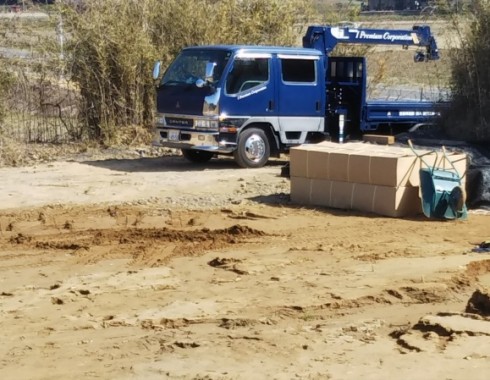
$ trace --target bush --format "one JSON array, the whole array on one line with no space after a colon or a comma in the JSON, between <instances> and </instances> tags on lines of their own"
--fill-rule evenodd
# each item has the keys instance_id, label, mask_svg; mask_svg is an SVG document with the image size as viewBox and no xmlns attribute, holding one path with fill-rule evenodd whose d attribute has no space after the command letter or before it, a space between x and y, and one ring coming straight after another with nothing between
<instances>
[{"instance_id":1,"label":"bush","mask_svg":"<svg viewBox=\"0 0 490 380\"><path fill-rule=\"evenodd\" d=\"M81 121L86 126L89 136L110 141L118 127L133 125L151 126L154 103L154 85L151 78L151 69L155 60L160 59L165 66L185 46L202 44L239 43L290 45L297 43L299 34L295 27L306 16L305 0L124 0L85 0L81 3L66 0L62 4L62 12L69 37L67 48L67 73L77 85L82 97Z\"/></svg>"},{"instance_id":2,"label":"bush","mask_svg":"<svg viewBox=\"0 0 490 380\"><path fill-rule=\"evenodd\" d=\"M461 33L461 48L451 50L452 67L451 68L452 106L445 116L445 126L448 133L457 138L477 142L490 142L490 15L490 2L486 0L475 0L472 10L468 17L472 17L468 32L463 32L461 27L457 27Z\"/></svg>"},{"instance_id":3,"label":"bush","mask_svg":"<svg viewBox=\"0 0 490 380\"><path fill-rule=\"evenodd\" d=\"M4 116L5 118L6 110L5 104L9 96L9 92L14 83L14 78L11 73L0 66L0 127ZM2 132L2 128L0 128L0 133Z\"/></svg>"}]
</instances>

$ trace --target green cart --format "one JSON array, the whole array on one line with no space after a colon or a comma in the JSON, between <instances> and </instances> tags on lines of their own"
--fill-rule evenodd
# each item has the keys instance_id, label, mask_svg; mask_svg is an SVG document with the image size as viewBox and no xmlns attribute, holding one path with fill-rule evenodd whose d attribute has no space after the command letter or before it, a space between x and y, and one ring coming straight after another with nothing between
<instances>
[{"instance_id":1,"label":"green cart","mask_svg":"<svg viewBox=\"0 0 490 380\"><path fill-rule=\"evenodd\" d=\"M419 155L413 147L411 141L407 142L414 153L420 159L423 166L419 171L422 208L424 215L433 219L463 220L467 219L466 193L462 183L463 174L458 173L454 164L448 156L443 146L442 152L443 158L449 163L452 168L446 169L437 168L436 165L440 153L435 151L430 152L430 154L436 154L436 159L433 166L424 159L424 155Z\"/></svg>"}]
</instances>

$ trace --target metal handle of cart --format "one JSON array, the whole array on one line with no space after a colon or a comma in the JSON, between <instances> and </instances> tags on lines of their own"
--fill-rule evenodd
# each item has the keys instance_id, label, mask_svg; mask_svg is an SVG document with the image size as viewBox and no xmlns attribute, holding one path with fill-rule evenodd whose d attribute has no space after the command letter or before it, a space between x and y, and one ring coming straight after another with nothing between
<instances>
[{"instance_id":1,"label":"metal handle of cart","mask_svg":"<svg viewBox=\"0 0 490 380\"><path fill-rule=\"evenodd\" d=\"M432 172L433 171L437 168L436 167L438 160L438 153L436 150L432 150L424 154L421 154L417 153L415 149L411 140L409 139L407 142L409 146L412 151L422 162L427 168L431 168ZM444 160L449 163L452 167L453 170L459 177L461 181L466 175L466 171L462 176L458 171L454 163L447 154L447 150L446 150L445 146L442 146L442 151ZM424 160L424 156L428 155L432 155L430 154L435 154L436 156L436 160L435 160L433 165L431 165Z\"/></svg>"}]
</instances>

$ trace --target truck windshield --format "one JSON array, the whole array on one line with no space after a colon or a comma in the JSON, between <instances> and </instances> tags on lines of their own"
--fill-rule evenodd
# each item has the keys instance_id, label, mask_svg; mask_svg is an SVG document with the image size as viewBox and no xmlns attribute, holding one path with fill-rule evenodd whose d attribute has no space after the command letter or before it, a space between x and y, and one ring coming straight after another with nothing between
<instances>
[{"instance_id":1,"label":"truck windshield","mask_svg":"<svg viewBox=\"0 0 490 380\"><path fill-rule=\"evenodd\" d=\"M221 77L223 70L227 63L231 55L231 51L221 50L196 50L186 50L182 51L169 67L162 79L161 84L163 86L172 86L194 84L199 79L204 79L206 65L208 62L212 62L216 63L214 74L214 83L218 82Z\"/></svg>"}]
</instances>

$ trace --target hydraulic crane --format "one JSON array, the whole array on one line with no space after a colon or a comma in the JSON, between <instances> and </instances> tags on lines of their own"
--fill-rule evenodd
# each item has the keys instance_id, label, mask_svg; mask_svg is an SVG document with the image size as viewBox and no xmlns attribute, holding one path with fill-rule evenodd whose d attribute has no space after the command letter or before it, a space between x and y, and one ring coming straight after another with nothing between
<instances>
[{"instance_id":1,"label":"hydraulic crane","mask_svg":"<svg viewBox=\"0 0 490 380\"><path fill-rule=\"evenodd\" d=\"M316 49L326 55L326 86L327 94L326 115L330 133L342 137L344 124L351 133L378 130L383 127L391 132L393 126L422 124L432 122L440 113L435 109L434 103L419 101L367 101L366 89L367 89L366 61L364 57L330 57L331 53L338 44L397 45L406 49L413 46L418 48L414 56L414 62L426 62L440 59L438 47L428 25L413 26L411 30L379 29L338 26L309 26L303 40L303 47Z\"/></svg>"},{"instance_id":2,"label":"hydraulic crane","mask_svg":"<svg viewBox=\"0 0 490 380\"><path fill-rule=\"evenodd\" d=\"M439 53L435 38L433 37L429 26L413 26L412 30L369 29L348 27L324 26L310 26L306 34L303 38L303 47L308 48L313 48L321 51L328 56L338 44L362 44L385 45L400 45L406 48L409 46L424 47L426 52L418 51L414 57L414 62L420 62L428 60L439 60Z\"/></svg>"}]
</instances>

